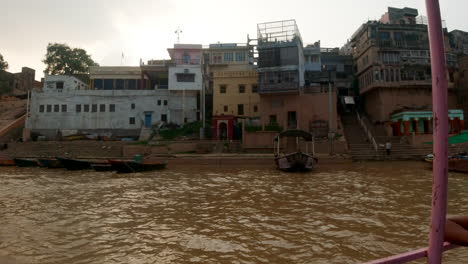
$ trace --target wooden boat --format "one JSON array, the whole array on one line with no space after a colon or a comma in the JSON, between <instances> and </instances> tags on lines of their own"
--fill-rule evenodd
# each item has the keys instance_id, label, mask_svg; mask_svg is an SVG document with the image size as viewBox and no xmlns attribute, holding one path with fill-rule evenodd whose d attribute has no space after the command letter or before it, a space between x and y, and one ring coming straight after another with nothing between
<instances>
[{"instance_id":1,"label":"wooden boat","mask_svg":"<svg viewBox=\"0 0 468 264\"><path fill-rule=\"evenodd\" d=\"M87 161L74 159L59 157L55 158L60 161L63 166L68 170L85 170L92 169L91 166L91 162Z\"/></svg>"},{"instance_id":2,"label":"wooden boat","mask_svg":"<svg viewBox=\"0 0 468 264\"><path fill-rule=\"evenodd\" d=\"M314 156L313 135L303 130L288 130L279 134L275 139L275 162L278 169L285 171L308 171L313 169L319 160ZM284 154L280 153L281 145L281 138L286 138L291 141L287 143L293 143L293 147L295 151L289 152L288 154ZM312 152L309 154L309 146L310 142L312 144L311 148ZM305 151L301 150L301 146L305 147ZM299 142L301 137L305 142Z\"/></svg>"},{"instance_id":3,"label":"wooden boat","mask_svg":"<svg viewBox=\"0 0 468 264\"><path fill-rule=\"evenodd\" d=\"M40 167L49 168L49 169L58 168L64 168L63 164L58 160L56 159L38 159L37 161Z\"/></svg>"},{"instance_id":4,"label":"wooden boat","mask_svg":"<svg viewBox=\"0 0 468 264\"><path fill-rule=\"evenodd\" d=\"M38 164L36 159L17 158L16 158L14 158L15 165L19 167L38 167Z\"/></svg>"},{"instance_id":5,"label":"wooden boat","mask_svg":"<svg viewBox=\"0 0 468 264\"><path fill-rule=\"evenodd\" d=\"M109 162L114 170L120 173L130 173L141 172L165 169L167 164L162 162L145 162L141 163L133 161L119 160L109 160Z\"/></svg>"},{"instance_id":6,"label":"wooden boat","mask_svg":"<svg viewBox=\"0 0 468 264\"><path fill-rule=\"evenodd\" d=\"M5 158L1 158L0 161L0 166L15 166L15 161L13 159Z\"/></svg>"},{"instance_id":7,"label":"wooden boat","mask_svg":"<svg viewBox=\"0 0 468 264\"><path fill-rule=\"evenodd\" d=\"M106 163L93 163L92 165L91 163L91 167L96 171L114 171L114 169L110 163L104 164Z\"/></svg>"},{"instance_id":8,"label":"wooden boat","mask_svg":"<svg viewBox=\"0 0 468 264\"><path fill-rule=\"evenodd\" d=\"M448 160L448 170L450 171L459 172L468 173L468 159L453 158Z\"/></svg>"}]
</instances>

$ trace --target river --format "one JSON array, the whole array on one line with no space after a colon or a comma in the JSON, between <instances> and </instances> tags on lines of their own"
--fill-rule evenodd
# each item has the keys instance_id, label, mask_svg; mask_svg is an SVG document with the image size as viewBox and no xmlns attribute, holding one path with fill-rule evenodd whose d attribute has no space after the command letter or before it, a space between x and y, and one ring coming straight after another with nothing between
<instances>
[{"instance_id":1,"label":"river","mask_svg":"<svg viewBox=\"0 0 468 264\"><path fill-rule=\"evenodd\" d=\"M0 261L15 263L198 263L358 263L427 246L431 196L431 172L423 162L372 162L345 164L323 165L314 172L302 174L289 174L270 169L249 169L193 167L169 168L165 171L126 175L107 173L0 167ZM468 175L451 173L449 180L449 214L468 214ZM444 255L445 263L465 263L468 259L468 249L454 249Z\"/></svg>"}]
</instances>

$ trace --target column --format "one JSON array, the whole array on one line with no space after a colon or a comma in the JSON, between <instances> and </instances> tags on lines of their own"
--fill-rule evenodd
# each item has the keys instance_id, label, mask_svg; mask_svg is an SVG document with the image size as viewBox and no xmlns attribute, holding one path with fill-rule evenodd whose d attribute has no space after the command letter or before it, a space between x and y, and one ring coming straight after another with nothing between
<instances>
[{"instance_id":1,"label":"column","mask_svg":"<svg viewBox=\"0 0 468 264\"><path fill-rule=\"evenodd\" d=\"M427 117L424 121L424 134L430 134L430 125L431 125L429 117L428 119Z\"/></svg>"},{"instance_id":2,"label":"column","mask_svg":"<svg viewBox=\"0 0 468 264\"><path fill-rule=\"evenodd\" d=\"M415 134L419 134L419 120L420 119L416 118L413 120L413 124L415 124L414 128L414 132Z\"/></svg>"},{"instance_id":3,"label":"column","mask_svg":"<svg viewBox=\"0 0 468 264\"><path fill-rule=\"evenodd\" d=\"M454 128L454 122L453 118L449 118L449 134L454 134L455 129Z\"/></svg>"},{"instance_id":4,"label":"column","mask_svg":"<svg viewBox=\"0 0 468 264\"><path fill-rule=\"evenodd\" d=\"M460 124L460 131L463 131L464 129L464 120L461 119L459 120Z\"/></svg>"},{"instance_id":5,"label":"column","mask_svg":"<svg viewBox=\"0 0 468 264\"><path fill-rule=\"evenodd\" d=\"M410 134L409 129L409 121L405 120L404 122L403 120L404 129L404 133L402 133L406 136Z\"/></svg>"}]
</instances>

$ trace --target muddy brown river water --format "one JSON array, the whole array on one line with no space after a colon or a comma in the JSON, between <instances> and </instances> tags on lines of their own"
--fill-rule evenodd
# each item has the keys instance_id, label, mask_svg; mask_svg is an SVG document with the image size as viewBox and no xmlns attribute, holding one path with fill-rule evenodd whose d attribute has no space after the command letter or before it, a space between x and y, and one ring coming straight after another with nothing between
<instances>
[{"instance_id":1,"label":"muddy brown river water","mask_svg":"<svg viewBox=\"0 0 468 264\"><path fill-rule=\"evenodd\" d=\"M323 165L314 172L303 174L286 174L272 169L252 168L247 169L194 167L170 168L164 171L129 175L106 173L0 167L0 260L22 263L259 263L358 263L426 246L428 234L431 194L431 172L423 162L376 162L345 164ZM449 180L449 214L468 214L468 175L451 173ZM443 263L468 263L468 249L460 248L447 253Z\"/></svg>"}]
</instances>

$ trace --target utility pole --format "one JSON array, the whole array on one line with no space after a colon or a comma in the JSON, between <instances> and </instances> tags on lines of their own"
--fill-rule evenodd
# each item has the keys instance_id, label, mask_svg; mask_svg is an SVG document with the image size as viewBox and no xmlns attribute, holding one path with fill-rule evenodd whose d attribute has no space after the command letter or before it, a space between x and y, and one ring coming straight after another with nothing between
<instances>
[{"instance_id":1,"label":"utility pole","mask_svg":"<svg viewBox=\"0 0 468 264\"><path fill-rule=\"evenodd\" d=\"M332 122L333 116L333 105L331 78L331 70L332 70L330 66L326 65L325 68L327 70L328 74L328 115L329 123L328 121L329 130L328 128L329 148L329 155L333 155L334 152L333 149L334 131L332 130L333 120Z\"/></svg>"},{"instance_id":2,"label":"utility pole","mask_svg":"<svg viewBox=\"0 0 468 264\"><path fill-rule=\"evenodd\" d=\"M176 35L177 33L177 44L181 43L180 42L180 34L183 32L180 28L179 26L175 32Z\"/></svg>"}]
</instances>

